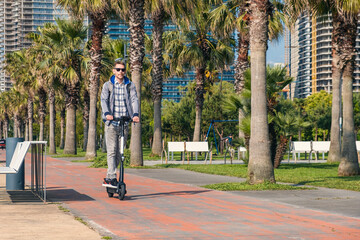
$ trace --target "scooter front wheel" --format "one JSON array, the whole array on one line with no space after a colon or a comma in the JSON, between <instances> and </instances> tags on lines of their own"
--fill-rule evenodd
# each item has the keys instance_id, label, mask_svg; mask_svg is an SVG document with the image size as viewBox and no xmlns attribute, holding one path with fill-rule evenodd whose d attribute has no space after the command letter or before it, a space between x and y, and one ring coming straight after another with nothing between
<instances>
[{"instance_id":1,"label":"scooter front wheel","mask_svg":"<svg viewBox=\"0 0 360 240\"><path fill-rule=\"evenodd\" d=\"M118 200L123 200L125 198L126 190L126 185L124 184L122 185L120 185L119 194L118 198L120 199Z\"/></svg>"}]
</instances>

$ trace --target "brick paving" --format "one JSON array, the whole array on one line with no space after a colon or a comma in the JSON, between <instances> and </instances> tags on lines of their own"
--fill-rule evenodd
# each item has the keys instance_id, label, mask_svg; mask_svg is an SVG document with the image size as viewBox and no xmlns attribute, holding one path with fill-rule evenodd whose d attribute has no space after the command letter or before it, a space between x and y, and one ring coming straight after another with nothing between
<instances>
[{"instance_id":1,"label":"brick paving","mask_svg":"<svg viewBox=\"0 0 360 240\"><path fill-rule=\"evenodd\" d=\"M120 201L116 198L109 198L101 184L102 179L105 175L106 170L89 168L83 164L56 159L48 158L47 171L48 176L47 181L49 200L56 202L63 202L71 212L87 221L103 235L110 236L114 239L360 239L360 218L346 216L292 205L262 198L251 197L238 194L210 190L188 184L178 183L146 177L126 172L125 179L128 191L124 201ZM358 211L358 203L354 201L354 211ZM284 191L285 196L288 191Z\"/></svg>"}]
</instances>

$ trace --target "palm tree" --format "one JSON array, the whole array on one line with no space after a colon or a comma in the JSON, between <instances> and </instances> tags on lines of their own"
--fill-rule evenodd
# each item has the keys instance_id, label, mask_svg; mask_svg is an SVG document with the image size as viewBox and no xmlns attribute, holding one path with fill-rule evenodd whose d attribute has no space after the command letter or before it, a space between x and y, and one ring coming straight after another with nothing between
<instances>
[{"instance_id":1,"label":"palm tree","mask_svg":"<svg viewBox=\"0 0 360 240\"><path fill-rule=\"evenodd\" d=\"M33 132L34 100L34 95L36 88L36 71L34 55L32 55L29 49L23 49L21 50L6 54L5 59L6 57L5 64L6 64L5 69L9 75L11 79L15 85L19 86L18 90L25 94L28 96L27 103L27 108L28 136L29 140L33 140Z\"/></svg>"},{"instance_id":2,"label":"palm tree","mask_svg":"<svg viewBox=\"0 0 360 240\"><path fill-rule=\"evenodd\" d=\"M161 117L161 104L162 96L163 74L163 41L162 41L165 16L165 12L163 4L161 0L156 0L154 1L146 1L146 3L151 6L146 6L147 13L150 15L153 23L152 38L152 59L153 63L152 72L152 81L151 86L153 105L154 103L154 127L153 136L152 153L156 155L160 155L162 151L162 140Z\"/></svg>"},{"instance_id":3,"label":"palm tree","mask_svg":"<svg viewBox=\"0 0 360 240\"><path fill-rule=\"evenodd\" d=\"M224 69L232 60L233 56L233 52L226 39L219 39L215 36L210 34L209 12L210 6L207 1L200 1L194 8L183 20L179 22L180 31L176 31L168 33L169 39L170 39L166 46L167 52L171 56L170 63L170 68L172 73L183 73L185 69L195 69L196 76L195 79L195 104L196 114L193 141L200 141L201 129L200 130L202 114L206 81L208 79L207 75L215 69Z\"/></svg>"},{"instance_id":4,"label":"palm tree","mask_svg":"<svg viewBox=\"0 0 360 240\"><path fill-rule=\"evenodd\" d=\"M101 65L103 47L102 49L102 43L106 25L107 22L112 13L112 0L101 0L97 1L87 0L58 0L58 3L62 6L72 11L72 14L76 16L87 14L91 21L91 38L89 54L90 54L90 63L89 92L90 102L89 123L88 140L86 150L86 158L89 159L96 157L96 133L97 111L96 107L97 105L101 71L102 63Z\"/></svg>"},{"instance_id":5,"label":"palm tree","mask_svg":"<svg viewBox=\"0 0 360 240\"><path fill-rule=\"evenodd\" d=\"M160 155L162 151L162 139L161 116L162 89L163 83L163 45L163 38L164 24L169 18L170 15L175 23L180 18L186 13L187 9L190 9L195 4L191 1L165 0L149 0L145 2L145 8L146 12L151 18L153 24L152 37L152 73L151 71L152 79L151 86L152 98L154 106L154 125L153 136L152 153L156 155Z\"/></svg>"},{"instance_id":6,"label":"palm tree","mask_svg":"<svg viewBox=\"0 0 360 240\"><path fill-rule=\"evenodd\" d=\"M143 59L145 55L144 38L144 23L145 19L144 14L144 0L129 0L129 15L130 37L130 64L132 81L134 82L138 95L139 103L141 103L141 79L143 67L142 68ZM131 128L132 132L131 133L131 165L136 166L142 166L143 164L142 142L141 131L141 122ZM138 112L141 120L141 106Z\"/></svg>"},{"instance_id":7,"label":"palm tree","mask_svg":"<svg viewBox=\"0 0 360 240\"><path fill-rule=\"evenodd\" d=\"M64 154L77 154L76 141L76 111L79 99L80 83L82 79L81 74L81 62L83 57L82 52L83 42L86 36L87 30L83 25L82 21L74 21L56 20L58 27L54 26L53 28L45 29L43 33L49 40L53 46L55 46L59 51L57 55L64 67L60 79L63 83L66 96L66 134L65 139Z\"/></svg>"},{"instance_id":8,"label":"palm tree","mask_svg":"<svg viewBox=\"0 0 360 240\"><path fill-rule=\"evenodd\" d=\"M266 55L268 36L268 21L271 8L271 4L268 0L262 1L251 0L249 9L251 17L250 26L250 40L251 62L251 128L248 173L248 179L251 184L261 183L266 181L275 182L274 169L272 165L269 138L269 133L267 113L266 90Z\"/></svg>"},{"instance_id":9,"label":"palm tree","mask_svg":"<svg viewBox=\"0 0 360 240\"><path fill-rule=\"evenodd\" d=\"M127 20L129 25L130 37L130 47L129 51L130 55L130 63L131 79L134 83L136 87L137 92L139 101L141 104L141 83L143 67L143 61L145 54L145 45L144 41L145 37L145 33L144 29L145 19L144 7L145 1L143 0L118 0L116 9L121 18ZM131 146L130 144L131 155L130 164L134 166L143 166L143 160L141 126L141 122L136 124L131 127ZM141 120L141 105L139 108L139 115Z\"/></svg>"},{"instance_id":10,"label":"palm tree","mask_svg":"<svg viewBox=\"0 0 360 240\"><path fill-rule=\"evenodd\" d=\"M26 107L27 102L26 95L17 90L17 86L15 86L10 90L11 100L10 109L12 110L14 118L14 137L21 137L23 136L23 132L22 123L24 118L26 114L25 109L26 111Z\"/></svg>"},{"instance_id":11,"label":"palm tree","mask_svg":"<svg viewBox=\"0 0 360 240\"><path fill-rule=\"evenodd\" d=\"M352 90L352 77L354 69L352 66L355 60L354 54L355 50L355 41L357 29L358 14L360 13L360 8L359 1L355 0L344 1L336 0L331 0L323 1L315 0L299 1L287 0L290 11L295 18L304 11L310 9L313 15L321 16L330 12L333 20L332 45L332 89L333 93L332 110L331 133L331 142L328 160L332 162L341 160L338 174L341 176L355 175L359 173L359 166L357 158L355 141L354 130ZM339 122L340 116L341 92L340 93L341 83L341 75L343 75L343 107L344 125L343 144L340 146L340 126Z\"/></svg>"},{"instance_id":12,"label":"palm tree","mask_svg":"<svg viewBox=\"0 0 360 240\"><path fill-rule=\"evenodd\" d=\"M226 2L220 1L222 4L215 8L211 13L212 30L218 34L223 36L228 37L233 33L236 28L237 32L237 37L238 45L237 49L238 53L238 56L235 67L234 84L235 93L240 94L244 86L245 82L244 78L244 74L246 70L249 66L248 56L249 46L249 31L248 27L249 23L249 15L247 12L249 6L247 1L241 0L231 0Z\"/></svg>"},{"instance_id":13,"label":"palm tree","mask_svg":"<svg viewBox=\"0 0 360 240\"><path fill-rule=\"evenodd\" d=\"M38 78L38 84L47 91L47 93L49 100L49 132L49 154L56 154L55 137L55 122L56 118L55 99L55 93L63 88L59 80L62 70L62 66L60 60L58 57L58 50L44 34L48 29L52 29L54 25L49 23L38 29L38 33L30 33L27 37L34 42L32 49L39 59L38 64L38 68L41 73L41 77ZM40 138L42 135L40 133Z\"/></svg>"},{"instance_id":14,"label":"palm tree","mask_svg":"<svg viewBox=\"0 0 360 240\"><path fill-rule=\"evenodd\" d=\"M343 102L343 117L344 121L343 126L343 142L341 146L341 161L339 165L338 172L338 176L351 176L360 174L359 165L357 152L355 140L356 141L354 122L353 103L353 82L355 59L356 40L357 34L358 12L355 14L345 14L343 22L348 26L344 32L347 42L347 48L344 52L344 55L352 57L346 62L343 74L343 84L342 88Z\"/></svg>"},{"instance_id":15,"label":"palm tree","mask_svg":"<svg viewBox=\"0 0 360 240\"><path fill-rule=\"evenodd\" d=\"M214 1L222 3L211 12L212 30L220 36L229 37L236 29L237 33L237 60L235 64L234 87L236 93L240 95L243 90L245 85L245 72L249 67L249 56L248 58L250 37L249 32L250 17L249 10L249 1L241 0L232 0L228 1ZM283 7L279 1L271 0L276 9L269 17L269 39L273 40L277 40L283 31L282 21L283 17L282 9ZM239 124L240 124L244 116L240 110L239 113ZM240 138L244 137L244 133L239 128L239 136Z\"/></svg>"}]
</instances>

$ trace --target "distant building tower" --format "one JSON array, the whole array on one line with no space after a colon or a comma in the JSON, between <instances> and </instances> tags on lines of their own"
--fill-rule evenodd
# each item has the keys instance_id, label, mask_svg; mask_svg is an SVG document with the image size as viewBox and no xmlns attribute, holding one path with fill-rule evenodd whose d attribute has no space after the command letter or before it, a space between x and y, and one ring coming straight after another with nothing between
<instances>
[{"instance_id":1,"label":"distant building tower","mask_svg":"<svg viewBox=\"0 0 360 240\"><path fill-rule=\"evenodd\" d=\"M5 74L3 62L5 54L11 52L30 46L31 42L24 37L29 33L35 32L39 26L43 26L47 22L55 22L55 18L67 18L68 16L65 11L56 6L56 0L0 0L0 61L1 59L0 68L0 91L9 90L12 86L9 78Z\"/></svg>"},{"instance_id":2,"label":"distant building tower","mask_svg":"<svg viewBox=\"0 0 360 240\"><path fill-rule=\"evenodd\" d=\"M4 65L3 65L5 50L5 1L1 1L0 4L0 92L5 91L5 75L4 71L1 71L1 68L2 70Z\"/></svg>"},{"instance_id":3,"label":"distant building tower","mask_svg":"<svg viewBox=\"0 0 360 240\"><path fill-rule=\"evenodd\" d=\"M305 98L314 93L324 90L331 94L332 88L332 50L331 46L332 26L332 20L330 15L328 18L322 17L313 17L306 13L305 13L299 17L295 25L290 31L288 29L285 44L286 58L286 63L288 66L289 75L295 78L290 87L289 85L291 98ZM360 31L359 29L359 34L357 38L357 53L353 86L354 92L360 92ZM360 29L360 24L357 28Z\"/></svg>"}]
</instances>

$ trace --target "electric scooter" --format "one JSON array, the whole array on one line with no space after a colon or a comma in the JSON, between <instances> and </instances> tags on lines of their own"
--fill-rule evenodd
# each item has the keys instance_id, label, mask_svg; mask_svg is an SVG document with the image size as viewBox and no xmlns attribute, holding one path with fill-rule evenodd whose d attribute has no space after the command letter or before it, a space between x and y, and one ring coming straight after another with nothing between
<instances>
[{"instance_id":1,"label":"electric scooter","mask_svg":"<svg viewBox=\"0 0 360 240\"><path fill-rule=\"evenodd\" d=\"M120 118L114 118L113 121L119 122L119 125L121 129L120 134L120 147L119 152L121 160L120 162L119 177L118 183L116 187L110 184L102 184L102 186L106 187L108 197L113 197L115 192L118 196L119 200L123 200L127 192L126 189L126 185L124 181L124 159L125 161L124 152L124 148L125 144L124 139L124 135L125 123L127 122L131 122L131 118L126 116L124 116Z\"/></svg>"}]
</instances>

